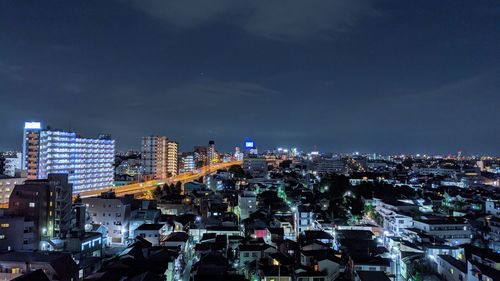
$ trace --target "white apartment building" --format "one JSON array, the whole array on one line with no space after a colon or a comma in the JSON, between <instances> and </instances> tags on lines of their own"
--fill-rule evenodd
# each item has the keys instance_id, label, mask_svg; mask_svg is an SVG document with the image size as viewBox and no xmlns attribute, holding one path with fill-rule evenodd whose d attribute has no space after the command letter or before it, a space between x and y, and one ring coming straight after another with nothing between
<instances>
[{"instance_id":1,"label":"white apartment building","mask_svg":"<svg viewBox=\"0 0 500 281\"><path fill-rule=\"evenodd\" d=\"M471 229L469 225L465 220L458 218L444 218L442 219L414 219L413 227L422 231L428 235L440 238L446 240L448 245L455 246L470 243L472 234Z\"/></svg>"},{"instance_id":2,"label":"white apartment building","mask_svg":"<svg viewBox=\"0 0 500 281\"><path fill-rule=\"evenodd\" d=\"M3 174L7 176L14 177L15 177L16 173L17 172L21 170L22 166L22 153L18 152L15 157L13 156L9 157L5 157L4 162L4 169Z\"/></svg>"},{"instance_id":3,"label":"white apartment building","mask_svg":"<svg viewBox=\"0 0 500 281\"><path fill-rule=\"evenodd\" d=\"M170 232L168 230L168 225L166 224L147 224L145 223L135 229L134 233L134 237L140 236L151 243L152 243L152 246L159 246L162 239L166 237Z\"/></svg>"},{"instance_id":4,"label":"white apartment building","mask_svg":"<svg viewBox=\"0 0 500 281\"><path fill-rule=\"evenodd\" d=\"M413 221L412 217L406 214L412 211L418 211L420 206L413 204L396 200L383 200L374 198L375 209L378 214L382 217L383 221L383 225L384 231L388 232L392 235L401 235L402 229L413 227Z\"/></svg>"},{"instance_id":5,"label":"white apartment building","mask_svg":"<svg viewBox=\"0 0 500 281\"><path fill-rule=\"evenodd\" d=\"M295 216L294 215L295 223L295 232L297 236L299 235L306 230L309 230L314 229L315 216L313 212L311 207L303 205L299 205L296 209Z\"/></svg>"},{"instance_id":6,"label":"white apartment building","mask_svg":"<svg viewBox=\"0 0 500 281\"><path fill-rule=\"evenodd\" d=\"M238 195L238 204L240 215L240 220L242 220L248 218L252 213L256 211L257 208L256 203L256 196L255 192L251 191L244 191Z\"/></svg>"},{"instance_id":7,"label":"white apartment building","mask_svg":"<svg viewBox=\"0 0 500 281\"><path fill-rule=\"evenodd\" d=\"M500 202L497 200L488 199L485 203L485 210L487 214L490 214L498 218L500 218Z\"/></svg>"},{"instance_id":8,"label":"white apartment building","mask_svg":"<svg viewBox=\"0 0 500 281\"><path fill-rule=\"evenodd\" d=\"M117 198L111 193L103 193L101 197L83 198L82 203L86 205L89 214L93 223L101 225L107 229L108 239L108 244L115 245L125 245L129 238L130 209L130 205L126 204L123 204L121 200Z\"/></svg>"},{"instance_id":9,"label":"white apartment building","mask_svg":"<svg viewBox=\"0 0 500 281\"><path fill-rule=\"evenodd\" d=\"M69 183L73 184L73 193L78 193L82 191L104 189L113 186L114 176L114 166L115 143L108 135L103 135L96 139L88 138L83 138L73 132L68 132L57 130L53 130L29 129L34 126L27 122L25 126L24 154L23 158L25 162L23 166L27 167L28 179L46 179L49 174L68 174Z\"/></svg>"},{"instance_id":10,"label":"white apartment building","mask_svg":"<svg viewBox=\"0 0 500 281\"><path fill-rule=\"evenodd\" d=\"M403 229L409 228L413 227L413 218L409 216L401 214L394 213L394 214L387 216L386 217L384 221L384 229L397 236L401 236Z\"/></svg>"},{"instance_id":11,"label":"white apartment building","mask_svg":"<svg viewBox=\"0 0 500 281\"><path fill-rule=\"evenodd\" d=\"M162 136L148 136L142 138L142 162L144 170L144 174L152 176L155 178L160 179L167 178L178 174L178 143Z\"/></svg>"}]
</instances>

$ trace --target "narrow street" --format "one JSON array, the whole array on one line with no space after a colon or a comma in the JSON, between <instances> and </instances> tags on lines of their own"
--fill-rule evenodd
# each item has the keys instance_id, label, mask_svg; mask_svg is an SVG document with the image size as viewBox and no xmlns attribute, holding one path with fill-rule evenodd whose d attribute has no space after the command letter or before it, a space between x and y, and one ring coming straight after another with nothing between
<instances>
[{"instance_id":1,"label":"narrow street","mask_svg":"<svg viewBox=\"0 0 500 281\"><path fill-rule=\"evenodd\" d=\"M182 281L189 281L190 277L190 274L193 263L193 258L189 259L188 263L187 263L182 276Z\"/></svg>"}]
</instances>

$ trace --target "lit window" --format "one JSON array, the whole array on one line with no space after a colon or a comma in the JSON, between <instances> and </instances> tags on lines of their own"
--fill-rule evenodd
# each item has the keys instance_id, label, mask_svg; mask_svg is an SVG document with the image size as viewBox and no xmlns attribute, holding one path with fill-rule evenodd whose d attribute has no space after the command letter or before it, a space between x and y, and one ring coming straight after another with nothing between
<instances>
[{"instance_id":1,"label":"lit window","mask_svg":"<svg viewBox=\"0 0 500 281\"><path fill-rule=\"evenodd\" d=\"M30 202L29 205L30 208L34 208L35 207L35 203L34 202Z\"/></svg>"},{"instance_id":2,"label":"lit window","mask_svg":"<svg viewBox=\"0 0 500 281\"><path fill-rule=\"evenodd\" d=\"M0 226L3 228L8 228L9 226L9 224L7 223L2 223Z\"/></svg>"},{"instance_id":3,"label":"lit window","mask_svg":"<svg viewBox=\"0 0 500 281\"><path fill-rule=\"evenodd\" d=\"M4 240L5 239L5 235L0 235L0 240Z\"/></svg>"}]
</instances>

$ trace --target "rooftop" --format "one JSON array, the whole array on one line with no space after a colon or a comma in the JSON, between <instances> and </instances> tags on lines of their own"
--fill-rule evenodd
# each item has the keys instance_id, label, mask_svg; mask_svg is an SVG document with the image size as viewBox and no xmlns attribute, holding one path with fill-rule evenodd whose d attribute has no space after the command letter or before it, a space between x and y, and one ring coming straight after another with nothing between
<instances>
[{"instance_id":1,"label":"rooftop","mask_svg":"<svg viewBox=\"0 0 500 281\"><path fill-rule=\"evenodd\" d=\"M135 230L151 230L149 231L155 230L159 230L166 225L162 224L142 224Z\"/></svg>"},{"instance_id":2,"label":"rooftop","mask_svg":"<svg viewBox=\"0 0 500 281\"><path fill-rule=\"evenodd\" d=\"M438 257L446 262L459 270L464 273L467 273L467 265L466 263L456 259L451 256L447 255L438 255Z\"/></svg>"}]
</instances>

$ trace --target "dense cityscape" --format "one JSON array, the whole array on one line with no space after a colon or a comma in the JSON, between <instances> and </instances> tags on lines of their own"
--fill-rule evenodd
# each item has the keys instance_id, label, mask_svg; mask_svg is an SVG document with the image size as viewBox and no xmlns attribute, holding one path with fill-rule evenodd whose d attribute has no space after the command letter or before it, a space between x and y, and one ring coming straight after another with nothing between
<instances>
[{"instance_id":1,"label":"dense cityscape","mask_svg":"<svg viewBox=\"0 0 500 281\"><path fill-rule=\"evenodd\" d=\"M24 124L22 151L4 151L0 158L0 201L2 205L0 221L0 280L256 280L273 281L394 280L499 280L500 246L500 157L463 155L460 151L453 155L385 155L355 152L342 154L319 151L302 151L298 148L279 148L262 151L254 139L245 139L231 152L218 151L215 140L205 141L206 145L195 146L191 151L180 151L178 142L165 136L146 136L136 141L142 145L139 151L116 152L114 139L108 134L89 139L76 133L44 126L42 122L29 121Z\"/></svg>"},{"instance_id":2,"label":"dense cityscape","mask_svg":"<svg viewBox=\"0 0 500 281\"><path fill-rule=\"evenodd\" d=\"M0 281L500 281L500 0L431 0L425 1L343 0L0 0Z\"/></svg>"}]
</instances>

